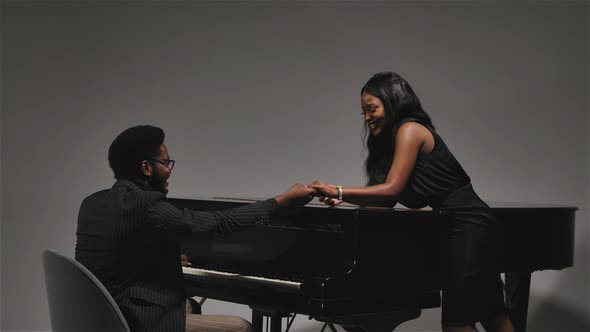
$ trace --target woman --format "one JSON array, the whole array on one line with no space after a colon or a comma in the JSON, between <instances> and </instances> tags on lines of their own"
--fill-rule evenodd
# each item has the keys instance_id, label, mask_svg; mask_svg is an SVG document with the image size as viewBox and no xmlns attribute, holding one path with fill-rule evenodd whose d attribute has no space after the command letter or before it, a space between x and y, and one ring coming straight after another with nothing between
<instances>
[{"instance_id":1,"label":"woman","mask_svg":"<svg viewBox=\"0 0 590 332\"><path fill-rule=\"evenodd\" d=\"M453 229L451 237L451 255L450 278L443 291L442 308L442 324L444 332L475 331L475 323L480 322L487 331L512 332L513 328L505 309L502 282L498 273L491 268L496 224L488 205L481 200L472 188L470 179L435 130L430 118L423 109L419 100L408 83L400 75L390 72L382 72L374 75L361 89L361 105L367 132L366 141L368 155L365 161L365 170L368 182L366 187L344 187L327 184L317 181L309 185L318 192L321 201L331 205L338 204L342 201L360 205L393 206L398 202L413 209L429 206L435 209L448 211L453 217Z\"/></svg>"}]
</instances>

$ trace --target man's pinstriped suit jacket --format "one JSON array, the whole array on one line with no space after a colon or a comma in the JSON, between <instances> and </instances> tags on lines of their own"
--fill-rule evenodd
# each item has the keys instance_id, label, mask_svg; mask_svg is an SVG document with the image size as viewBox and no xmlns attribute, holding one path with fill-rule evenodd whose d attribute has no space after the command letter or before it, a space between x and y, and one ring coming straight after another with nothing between
<instances>
[{"instance_id":1,"label":"man's pinstriped suit jacket","mask_svg":"<svg viewBox=\"0 0 590 332\"><path fill-rule=\"evenodd\" d=\"M225 211L208 211L180 210L168 203L163 193L151 190L148 184L136 179L118 179L111 189L99 191L85 198L79 210L75 258L95 274L110 292L125 316L133 332L153 331L172 332L185 332L185 294L182 282L183 277L180 262L180 254L179 237L197 233L201 236L219 236L229 232L239 226L266 219L277 209L276 201L272 199L247 205L239 208Z\"/></svg>"}]
</instances>

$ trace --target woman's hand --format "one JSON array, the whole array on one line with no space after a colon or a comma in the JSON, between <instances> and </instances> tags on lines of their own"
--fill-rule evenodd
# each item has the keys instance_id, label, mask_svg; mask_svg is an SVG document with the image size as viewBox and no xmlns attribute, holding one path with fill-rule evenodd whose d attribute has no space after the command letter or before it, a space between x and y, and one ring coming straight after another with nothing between
<instances>
[{"instance_id":1,"label":"woman's hand","mask_svg":"<svg viewBox=\"0 0 590 332\"><path fill-rule=\"evenodd\" d=\"M334 198L329 198L324 196L320 196L322 197L319 197L319 201L331 206L335 206L340 204L344 201Z\"/></svg>"},{"instance_id":2,"label":"woman's hand","mask_svg":"<svg viewBox=\"0 0 590 332\"><path fill-rule=\"evenodd\" d=\"M329 205L334 206L339 204L343 201L337 199L338 195L338 191L337 186L331 184L327 184L317 180L307 186L317 191L315 195L319 197L319 201Z\"/></svg>"}]
</instances>

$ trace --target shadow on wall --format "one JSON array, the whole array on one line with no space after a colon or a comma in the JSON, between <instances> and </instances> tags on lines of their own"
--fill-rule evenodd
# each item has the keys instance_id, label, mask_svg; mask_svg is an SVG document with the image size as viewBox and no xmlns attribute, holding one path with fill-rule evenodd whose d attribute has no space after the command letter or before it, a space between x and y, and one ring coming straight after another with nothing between
<instances>
[{"instance_id":1,"label":"shadow on wall","mask_svg":"<svg viewBox=\"0 0 590 332\"><path fill-rule=\"evenodd\" d=\"M537 309L533 312L529 312L529 315L527 325L527 331L540 332L554 332L558 331L569 332L590 332L590 318L578 312L576 312L569 306L553 298L547 298L542 300Z\"/></svg>"},{"instance_id":2,"label":"shadow on wall","mask_svg":"<svg viewBox=\"0 0 590 332\"><path fill-rule=\"evenodd\" d=\"M588 273L590 258L590 252L587 245L577 244L575 251L575 266L557 272L560 277L555 284L551 286L551 294L539 295L531 293L529 303L537 302L534 308L529 307L527 326L527 330L533 332L590 332L590 317L588 314L589 307L588 297L590 285L588 277ZM569 298L578 298L577 302L580 303L580 298L584 299L586 304L586 308L574 307L570 301L564 301ZM581 215L577 215L576 229L582 221L583 223L583 219L578 219ZM532 278L534 279L536 273L543 273L542 271L533 273Z\"/></svg>"},{"instance_id":3,"label":"shadow on wall","mask_svg":"<svg viewBox=\"0 0 590 332\"><path fill-rule=\"evenodd\" d=\"M557 331L570 332L590 332L590 318L586 312L581 312L589 308L575 308L569 303L562 299L567 298L573 294L588 293L588 289L579 285L585 285L589 286L587 280L587 274L579 273L565 274L561 277L553 288L555 293L560 294L560 296L550 296L546 295L542 296L530 295L529 303L535 302L539 303L533 308L529 307L527 326L527 331L538 332L553 332ZM589 257L589 253L582 250L575 253L579 256L576 262L588 262ZM577 267L582 270L587 269L587 265Z\"/></svg>"}]
</instances>

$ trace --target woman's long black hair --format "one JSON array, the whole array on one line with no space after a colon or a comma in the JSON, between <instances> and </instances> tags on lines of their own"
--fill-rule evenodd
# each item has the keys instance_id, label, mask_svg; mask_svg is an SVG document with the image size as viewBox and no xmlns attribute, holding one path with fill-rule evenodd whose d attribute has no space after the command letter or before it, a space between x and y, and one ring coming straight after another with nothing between
<instances>
[{"instance_id":1,"label":"woman's long black hair","mask_svg":"<svg viewBox=\"0 0 590 332\"><path fill-rule=\"evenodd\" d=\"M386 127L379 136L375 137L371 134L367 123L365 123L364 132L368 153L365 163L365 172L367 179L367 185L372 185L384 183L393 162L393 158L395 146L395 137L401 121L408 118L414 119L417 122L434 129L431 119L422 107L419 99L414 92L407 81L398 74L391 72L380 72L371 77L361 89L361 95L366 92L380 99L384 107L386 122Z\"/></svg>"}]
</instances>

